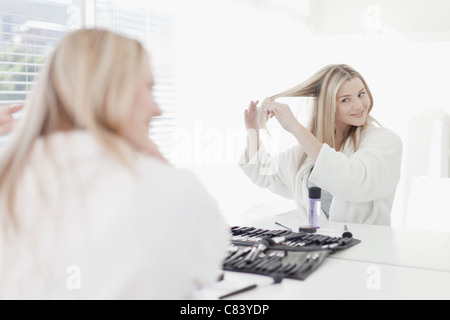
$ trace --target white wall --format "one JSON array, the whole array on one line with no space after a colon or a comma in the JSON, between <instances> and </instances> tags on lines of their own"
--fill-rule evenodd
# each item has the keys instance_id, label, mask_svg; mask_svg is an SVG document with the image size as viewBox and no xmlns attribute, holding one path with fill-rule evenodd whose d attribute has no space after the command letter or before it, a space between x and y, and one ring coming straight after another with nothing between
<instances>
[{"instance_id":1,"label":"white wall","mask_svg":"<svg viewBox=\"0 0 450 320\"><path fill-rule=\"evenodd\" d=\"M253 9L236 1L208 1L196 0L184 2L178 6L177 25L177 76L179 133L174 137L177 141L174 158L178 158L177 165L194 170L204 182L223 210L230 216L244 211L251 206L280 203L280 210L287 210L295 207L292 201L287 202L266 190L257 188L243 174L238 167L238 159L245 147L245 128L243 118L243 112L251 100L262 99L297 83L315 70L309 64L297 63L304 60L308 61L312 59L310 48L306 51L302 39L309 37L307 30L303 30L300 23L279 13L273 13L263 10ZM280 131L286 141L275 140L274 152L279 151L291 143L291 137ZM275 130L272 134L277 137Z\"/></svg>"}]
</instances>

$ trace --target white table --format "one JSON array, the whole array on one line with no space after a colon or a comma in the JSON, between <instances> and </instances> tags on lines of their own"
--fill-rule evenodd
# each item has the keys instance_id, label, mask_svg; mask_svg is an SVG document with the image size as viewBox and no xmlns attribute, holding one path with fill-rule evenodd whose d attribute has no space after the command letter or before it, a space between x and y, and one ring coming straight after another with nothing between
<instances>
[{"instance_id":1,"label":"white table","mask_svg":"<svg viewBox=\"0 0 450 320\"><path fill-rule=\"evenodd\" d=\"M335 236L341 236L344 230L344 225L347 225L354 238L361 240L361 243L349 249L337 253L332 256L333 258L406 267L409 267L450 272L450 233L446 232L435 232L382 226L329 222L325 222L319 233ZM271 217L275 220L295 230L302 222L295 210L287 213ZM272 228L277 227L273 221Z\"/></svg>"},{"instance_id":2,"label":"white table","mask_svg":"<svg viewBox=\"0 0 450 320\"><path fill-rule=\"evenodd\" d=\"M213 288L202 291L198 298L212 299L230 291L254 283L261 284L259 288L232 297L231 299L269 300L286 299L450 299L450 233L425 231L377 226L353 224L346 224L355 238L361 240L360 244L332 255L311 275L304 281L285 279L281 284L265 285L271 282L269 277L231 272L225 272L225 281ZM296 231L299 225L304 224L296 212L292 211L279 215L254 215L243 217L243 225L271 229L281 229L275 224L275 220ZM344 228L344 223L323 223L319 233L335 236L341 236Z\"/></svg>"}]
</instances>

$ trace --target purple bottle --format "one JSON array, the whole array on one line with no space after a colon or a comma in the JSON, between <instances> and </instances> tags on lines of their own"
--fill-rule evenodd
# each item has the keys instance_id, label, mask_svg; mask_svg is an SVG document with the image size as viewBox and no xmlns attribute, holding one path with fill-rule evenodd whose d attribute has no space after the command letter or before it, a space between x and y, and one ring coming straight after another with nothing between
<instances>
[{"instance_id":1,"label":"purple bottle","mask_svg":"<svg viewBox=\"0 0 450 320\"><path fill-rule=\"evenodd\" d=\"M317 187L313 187L309 188L309 225L320 229L321 202L321 189Z\"/></svg>"}]
</instances>

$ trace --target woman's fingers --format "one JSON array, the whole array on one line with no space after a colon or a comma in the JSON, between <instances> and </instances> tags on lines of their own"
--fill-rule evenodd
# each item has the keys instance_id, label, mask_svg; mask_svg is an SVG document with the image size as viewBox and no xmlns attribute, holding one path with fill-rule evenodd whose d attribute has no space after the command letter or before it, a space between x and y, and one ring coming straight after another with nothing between
<instances>
[{"instance_id":1,"label":"woman's fingers","mask_svg":"<svg viewBox=\"0 0 450 320\"><path fill-rule=\"evenodd\" d=\"M13 104L8 107L8 111L11 115L23 109L23 104Z\"/></svg>"},{"instance_id":2,"label":"woman's fingers","mask_svg":"<svg viewBox=\"0 0 450 320\"><path fill-rule=\"evenodd\" d=\"M19 111L23 108L23 104L15 104L9 106L2 109L0 109L0 136L9 134L14 128L15 123L16 121L13 116L13 114Z\"/></svg>"},{"instance_id":3,"label":"woman's fingers","mask_svg":"<svg viewBox=\"0 0 450 320\"><path fill-rule=\"evenodd\" d=\"M255 116L256 118L257 114L257 107L258 101L255 102L251 101L251 102L248 109L246 111L246 115L251 116Z\"/></svg>"},{"instance_id":4,"label":"woman's fingers","mask_svg":"<svg viewBox=\"0 0 450 320\"><path fill-rule=\"evenodd\" d=\"M266 113L267 117L272 118L275 116L275 106L276 106L274 102L270 102L267 106L266 109Z\"/></svg>"},{"instance_id":5,"label":"woman's fingers","mask_svg":"<svg viewBox=\"0 0 450 320\"><path fill-rule=\"evenodd\" d=\"M251 112L255 112L257 109L257 107L258 101L254 102L255 101L251 101L249 108L250 113Z\"/></svg>"},{"instance_id":6,"label":"woman's fingers","mask_svg":"<svg viewBox=\"0 0 450 320\"><path fill-rule=\"evenodd\" d=\"M258 100L256 101L251 101L248 108L244 110L244 118L247 129L253 129L257 130L259 129L258 118L258 112L257 105L259 102Z\"/></svg>"}]
</instances>

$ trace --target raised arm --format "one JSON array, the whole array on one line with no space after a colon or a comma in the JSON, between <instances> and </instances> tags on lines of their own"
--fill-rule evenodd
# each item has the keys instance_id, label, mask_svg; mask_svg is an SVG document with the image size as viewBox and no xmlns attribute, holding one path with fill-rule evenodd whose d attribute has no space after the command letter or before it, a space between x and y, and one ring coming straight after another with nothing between
<instances>
[{"instance_id":1,"label":"raised arm","mask_svg":"<svg viewBox=\"0 0 450 320\"><path fill-rule=\"evenodd\" d=\"M278 121L285 130L293 135L297 140L302 148L307 154L314 162L316 161L322 146L322 143L306 128L296 119L288 105L273 101L268 104L266 110L266 114L271 117L275 116Z\"/></svg>"}]
</instances>

